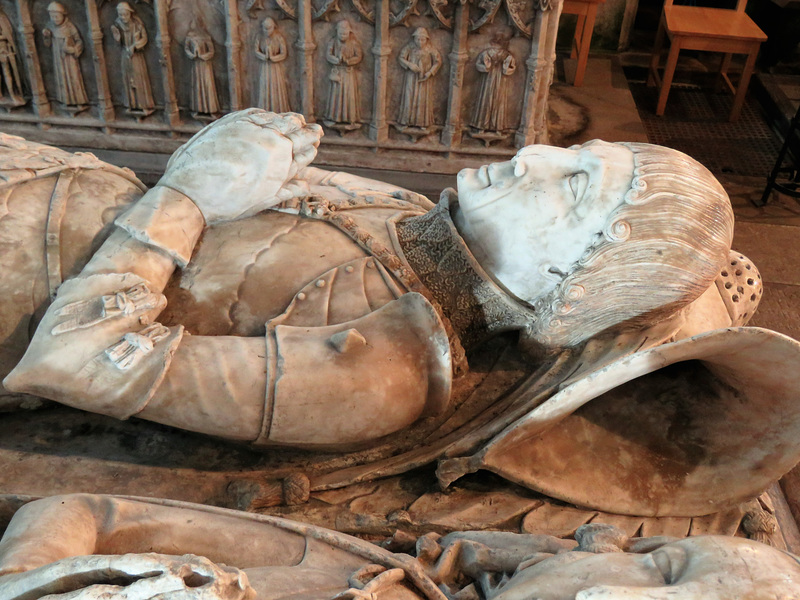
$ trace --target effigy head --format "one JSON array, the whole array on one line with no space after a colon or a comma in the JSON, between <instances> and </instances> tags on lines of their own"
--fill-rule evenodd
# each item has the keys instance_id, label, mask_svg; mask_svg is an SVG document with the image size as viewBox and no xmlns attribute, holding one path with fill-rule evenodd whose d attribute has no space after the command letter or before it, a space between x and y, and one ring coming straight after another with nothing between
<instances>
[{"instance_id":1,"label":"effigy head","mask_svg":"<svg viewBox=\"0 0 800 600\"><path fill-rule=\"evenodd\" d=\"M679 598L683 600L723 600L737 598L752 600L784 598L796 598L800 590L800 564L795 557L767 545L743 538L719 536L697 536L658 545L649 552L605 552L594 554L580 551L557 554L532 566L518 570L509 582L492 600L514 600L528 598L547 600L573 599L578 600L655 600Z\"/></svg>"},{"instance_id":2,"label":"effigy head","mask_svg":"<svg viewBox=\"0 0 800 600\"><path fill-rule=\"evenodd\" d=\"M700 296L710 286L728 257L733 231L733 215L726 192L710 172L698 162L676 150L644 143L609 143L594 141L566 149L537 145L522 148L511 161L461 171L458 178L459 212L457 221L469 247L486 271L513 296L535 307L539 317L527 334L547 347L572 347L610 328L641 329L665 319Z\"/></svg>"}]
</instances>

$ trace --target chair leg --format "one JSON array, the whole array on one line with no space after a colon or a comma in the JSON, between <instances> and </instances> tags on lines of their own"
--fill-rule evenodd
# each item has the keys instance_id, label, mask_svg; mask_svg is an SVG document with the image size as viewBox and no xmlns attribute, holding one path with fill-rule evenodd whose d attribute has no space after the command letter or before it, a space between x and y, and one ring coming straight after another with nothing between
<instances>
[{"instance_id":1,"label":"chair leg","mask_svg":"<svg viewBox=\"0 0 800 600\"><path fill-rule=\"evenodd\" d=\"M597 7L594 3L589 6L582 31L575 79L573 84L575 88L582 85L588 58L593 30L595 22Z\"/></svg>"},{"instance_id":2,"label":"chair leg","mask_svg":"<svg viewBox=\"0 0 800 600\"><path fill-rule=\"evenodd\" d=\"M728 84L730 80L729 80L727 75L731 62L732 57L732 53L724 53L721 60L719 72L719 76L716 83L715 88L715 92L719 92L721 89L723 84Z\"/></svg>"},{"instance_id":3,"label":"chair leg","mask_svg":"<svg viewBox=\"0 0 800 600\"><path fill-rule=\"evenodd\" d=\"M661 85L656 111L656 116L663 116L666 104L677 63L681 45L681 39L675 36L672 41Z\"/></svg>"},{"instance_id":4,"label":"chair leg","mask_svg":"<svg viewBox=\"0 0 800 600\"><path fill-rule=\"evenodd\" d=\"M760 44L755 44L748 55L744 67L738 86L729 120L732 122L737 121L740 116L749 83L755 64Z\"/></svg>"},{"instance_id":5,"label":"chair leg","mask_svg":"<svg viewBox=\"0 0 800 600\"><path fill-rule=\"evenodd\" d=\"M572 48L570 58L573 59L577 58L580 52L584 31L584 24L587 17L583 14L577 15L577 20Z\"/></svg>"},{"instance_id":6,"label":"chair leg","mask_svg":"<svg viewBox=\"0 0 800 600\"><path fill-rule=\"evenodd\" d=\"M653 53L651 59L647 82L647 86L658 85L659 80L658 71L660 57L666 32L664 22L662 17L658 29L655 40Z\"/></svg>"}]
</instances>

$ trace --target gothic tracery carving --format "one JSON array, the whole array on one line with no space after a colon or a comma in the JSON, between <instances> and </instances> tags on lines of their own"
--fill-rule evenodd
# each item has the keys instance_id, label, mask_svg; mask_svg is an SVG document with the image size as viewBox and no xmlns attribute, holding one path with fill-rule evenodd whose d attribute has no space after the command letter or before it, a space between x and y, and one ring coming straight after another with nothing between
<instances>
[{"instance_id":1,"label":"gothic tracery carving","mask_svg":"<svg viewBox=\"0 0 800 600\"><path fill-rule=\"evenodd\" d=\"M501 6L505 7L511 22L521 33L528 37L532 36L532 23L536 11L550 11L553 6L552 0L479 0L476 7L482 12L477 18L471 21L470 29L474 31L485 25L493 22L497 15Z\"/></svg>"}]
</instances>

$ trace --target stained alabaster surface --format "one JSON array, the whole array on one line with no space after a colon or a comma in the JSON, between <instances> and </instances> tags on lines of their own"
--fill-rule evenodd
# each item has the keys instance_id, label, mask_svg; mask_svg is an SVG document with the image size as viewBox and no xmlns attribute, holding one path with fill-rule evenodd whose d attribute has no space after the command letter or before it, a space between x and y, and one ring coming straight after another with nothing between
<instances>
[{"instance_id":1,"label":"stained alabaster surface","mask_svg":"<svg viewBox=\"0 0 800 600\"><path fill-rule=\"evenodd\" d=\"M269 449L280 447L315 452L305 463L308 491L337 489L435 464L442 488L477 470L490 470L523 487L586 508L639 517L701 517L751 500L800 459L796 342L767 330L744 328L761 298L761 278L748 258L731 251L732 213L725 191L706 169L680 152L646 144L612 144L596 141L572 149L526 146L513 160L460 173L457 190L445 190L438 204L405 189L311 166L322 131L299 116L252 109L216 120L173 155L163 179L114 220L115 225L84 244L82 269L67 273L30 250L31 273L14 278L21 290L30 279L49 285L23 329L8 308L9 331L35 330L31 338L7 336L4 347L21 360L3 381L7 392L50 399L80 409L124 419L134 417ZM65 154L6 136L4 172L12 174L27 160L35 175L6 183L7 199L36 195L28 187L47 178L51 213L78 192L95 196L72 180L83 166ZM471 367L493 342L518 355L519 369L493 389L475 387ZM44 234L55 233L47 216Z\"/></svg>"},{"instance_id":2,"label":"stained alabaster surface","mask_svg":"<svg viewBox=\"0 0 800 600\"><path fill-rule=\"evenodd\" d=\"M101 600L111 598L146 600L239 600L301 598L443 600L454 597L497 599L653 599L682 598L687 600L792 598L800 592L800 566L797 557L751 540L720 536L702 536L680 540L668 537L634 538L612 525L586 524L571 539L497 532L462 532L446 535L430 534L406 541L405 553L394 552L344 534L283 519L163 500L84 495L71 495L38 500L18 510L0 543L0 592L5 600Z\"/></svg>"}]
</instances>

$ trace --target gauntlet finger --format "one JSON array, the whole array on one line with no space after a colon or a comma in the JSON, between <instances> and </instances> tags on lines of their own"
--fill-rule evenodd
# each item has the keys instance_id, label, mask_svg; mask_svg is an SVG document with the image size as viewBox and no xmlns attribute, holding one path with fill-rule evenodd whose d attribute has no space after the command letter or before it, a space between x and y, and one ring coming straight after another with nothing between
<instances>
[{"instance_id":1,"label":"gauntlet finger","mask_svg":"<svg viewBox=\"0 0 800 600\"><path fill-rule=\"evenodd\" d=\"M294 152L304 152L309 149L313 150L319 146L321 132L317 129L313 129L306 127L298 131L288 134L287 136L293 143Z\"/></svg>"},{"instance_id":2,"label":"gauntlet finger","mask_svg":"<svg viewBox=\"0 0 800 600\"><path fill-rule=\"evenodd\" d=\"M316 155L316 148L311 147L303 151L294 155L294 162L297 167L298 171L303 168L307 166L312 162Z\"/></svg>"}]
</instances>

